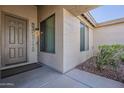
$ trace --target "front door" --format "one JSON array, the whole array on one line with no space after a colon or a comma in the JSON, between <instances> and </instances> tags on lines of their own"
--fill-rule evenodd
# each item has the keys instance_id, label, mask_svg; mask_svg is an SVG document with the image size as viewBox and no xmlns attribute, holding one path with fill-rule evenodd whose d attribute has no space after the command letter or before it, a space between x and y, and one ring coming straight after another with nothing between
<instances>
[{"instance_id":1,"label":"front door","mask_svg":"<svg viewBox=\"0 0 124 93\"><path fill-rule=\"evenodd\" d=\"M26 37L27 32L26 25L26 21L12 16L6 15L3 17L5 18L4 21L4 65L9 65L16 64L24 62L26 62L26 40L27 42Z\"/></svg>"}]
</instances>

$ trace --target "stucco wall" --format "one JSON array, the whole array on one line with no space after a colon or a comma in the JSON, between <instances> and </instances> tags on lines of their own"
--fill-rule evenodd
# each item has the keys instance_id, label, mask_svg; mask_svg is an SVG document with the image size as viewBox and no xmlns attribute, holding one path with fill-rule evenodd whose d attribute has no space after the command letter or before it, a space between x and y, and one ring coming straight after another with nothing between
<instances>
[{"instance_id":1,"label":"stucco wall","mask_svg":"<svg viewBox=\"0 0 124 93\"><path fill-rule=\"evenodd\" d=\"M40 52L39 50L39 60L40 62L49 66L55 69L60 72L64 73L68 71L76 66L86 60L91 56L92 56L92 50L91 52L93 45L93 32L90 28L89 38L90 42L89 41L90 49L89 51L80 52L80 20L65 9L59 6L40 6L38 9L39 22L40 22L45 19L51 15L55 13L55 52L57 53L53 54L44 52Z\"/></svg>"},{"instance_id":2,"label":"stucco wall","mask_svg":"<svg viewBox=\"0 0 124 93\"><path fill-rule=\"evenodd\" d=\"M38 62L37 61L37 47L36 40L37 42L36 37L34 41L35 43L35 47L34 45L35 49L35 50L36 51L32 52L32 37L31 24L34 23L35 23L36 28L37 26L37 7L35 6L26 6L22 5L24 6L0 6L0 19L1 17L1 13L2 11L5 12L13 14L24 18L28 20L28 31L27 36L28 34L27 43L27 50L28 62L25 64L30 63ZM0 64L1 62L1 55L0 57ZM1 46L1 42L0 41L0 46ZM15 65L13 66L17 66L19 65ZM1 47L0 48L1 50Z\"/></svg>"},{"instance_id":3,"label":"stucco wall","mask_svg":"<svg viewBox=\"0 0 124 93\"><path fill-rule=\"evenodd\" d=\"M42 52L39 51L39 60L40 62L49 66L52 68L53 68L60 72L63 72L63 13L62 8L59 7L61 6L39 6L38 8L38 12L39 22L40 22L47 18L53 14L55 14L55 54L50 53Z\"/></svg>"},{"instance_id":4,"label":"stucco wall","mask_svg":"<svg viewBox=\"0 0 124 93\"><path fill-rule=\"evenodd\" d=\"M120 24L117 24L115 25L102 27L95 29L94 34L94 54L96 54L98 46L100 45L109 44L124 44L124 23Z\"/></svg>"},{"instance_id":5,"label":"stucco wall","mask_svg":"<svg viewBox=\"0 0 124 93\"><path fill-rule=\"evenodd\" d=\"M63 47L64 45L63 49L64 53L63 52L64 64L64 72L65 72L73 68L79 64L83 62L93 55L92 46L93 48L93 32L91 28L89 31L89 49L90 47L89 51L86 51L80 52L80 21L77 17L73 16L70 12L64 9L63 13L64 17L64 27L63 42ZM82 21L83 23L83 20Z\"/></svg>"}]
</instances>

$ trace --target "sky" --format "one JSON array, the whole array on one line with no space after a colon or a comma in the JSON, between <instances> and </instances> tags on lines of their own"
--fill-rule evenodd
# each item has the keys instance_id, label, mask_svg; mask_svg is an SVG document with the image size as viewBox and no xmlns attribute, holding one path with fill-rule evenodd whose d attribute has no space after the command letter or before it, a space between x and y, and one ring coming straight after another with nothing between
<instances>
[{"instance_id":1,"label":"sky","mask_svg":"<svg viewBox=\"0 0 124 93\"><path fill-rule=\"evenodd\" d=\"M122 18L124 17L124 5L104 5L106 6L101 6L97 8L90 11L90 13L96 21L98 23L100 23L108 21L117 19Z\"/></svg>"}]
</instances>

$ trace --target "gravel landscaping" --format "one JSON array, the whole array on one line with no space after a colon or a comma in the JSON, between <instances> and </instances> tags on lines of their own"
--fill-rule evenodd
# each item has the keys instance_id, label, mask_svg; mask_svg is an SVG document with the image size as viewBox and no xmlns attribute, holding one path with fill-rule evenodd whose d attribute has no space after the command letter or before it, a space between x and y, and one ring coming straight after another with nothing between
<instances>
[{"instance_id":1,"label":"gravel landscaping","mask_svg":"<svg viewBox=\"0 0 124 93\"><path fill-rule=\"evenodd\" d=\"M112 68L110 67L106 67L101 70L101 71L97 69L96 62L96 57L93 57L87 60L81 64L77 66L78 69L88 72L93 73L98 75L103 76L107 78L122 82L124 83L124 62L119 62L119 66L117 70L110 69Z\"/></svg>"}]
</instances>

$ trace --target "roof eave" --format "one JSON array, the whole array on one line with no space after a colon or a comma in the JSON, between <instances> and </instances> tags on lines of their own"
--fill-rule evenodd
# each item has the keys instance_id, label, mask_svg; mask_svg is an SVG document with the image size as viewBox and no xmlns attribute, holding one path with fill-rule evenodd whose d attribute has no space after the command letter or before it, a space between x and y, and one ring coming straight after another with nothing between
<instances>
[{"instance_id":1,"label":"roof eave","mask_svg":"<svg viewBox=\"0 0 124 93\"><path fill-rule=\"evenodd\" d=\"M94 25L93 26L97 28L100 27L113 25L117 24L124 23L124 18L122 18L118 19L105 22L99 23L96 22L92 15L88 12L81 15L84 17L85 17L86 21L87 19L89 23L90 21L90 24Z\"/></svg>"}]
</instances>

